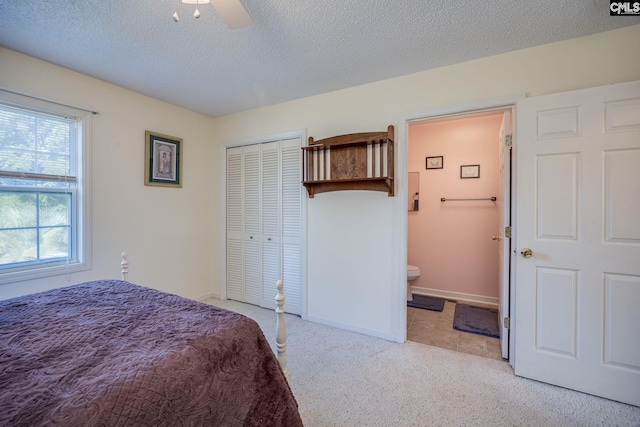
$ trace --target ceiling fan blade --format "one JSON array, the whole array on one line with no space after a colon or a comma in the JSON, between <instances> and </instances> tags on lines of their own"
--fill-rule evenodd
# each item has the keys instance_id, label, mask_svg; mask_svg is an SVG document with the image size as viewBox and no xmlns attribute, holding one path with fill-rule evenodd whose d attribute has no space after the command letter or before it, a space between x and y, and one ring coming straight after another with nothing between
<instances>
[{"instance_id":1,"label":"ceiling fan blade","mask_svg":"<svg viewBox=\"0 0 640 427\"><path fill-rule=\"evenodd\" d=\"M253 22L252 19L240 1L241 0L210 0L211 3L230 29L238 29L243 28L249 25Z\"/></svg>"}]
</instances>

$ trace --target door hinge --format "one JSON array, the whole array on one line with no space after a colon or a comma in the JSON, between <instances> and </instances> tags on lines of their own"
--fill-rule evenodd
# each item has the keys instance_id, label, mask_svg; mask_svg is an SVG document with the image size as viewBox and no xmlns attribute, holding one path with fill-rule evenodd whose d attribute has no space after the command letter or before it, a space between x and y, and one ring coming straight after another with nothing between
<instances>
[{"instance_id":1,"label":"door hinge","mask_svg":"<svg viewBox=\"0 0 640 427\"><path fill-rule=\"evenodd\" d=\"M504 328L509 329L510 329L510 318L506 317L503 320L503 322Z\"/></svg>"},{"instance_id":2,"label":"door hinge","mask_svg":"<svg viewBox=\"0 0 640 427\"><path fill-rule=\"evenodd\" d=\"M508 134L504 136L505 140L505 146L507 147L511 147L512 145L512 141L513 139L512 134Z\"/></svg>"},{"instance_id":3,"label":"door hinge","mask_svg":"<svg viewBox=\"0 0 640 427\"><path fill-rule=\"evenodd\" d=\"M506 226L504 232L504 237L507 238L511 238L511 228L510 226Z\"/></svg>"}]
</instances>

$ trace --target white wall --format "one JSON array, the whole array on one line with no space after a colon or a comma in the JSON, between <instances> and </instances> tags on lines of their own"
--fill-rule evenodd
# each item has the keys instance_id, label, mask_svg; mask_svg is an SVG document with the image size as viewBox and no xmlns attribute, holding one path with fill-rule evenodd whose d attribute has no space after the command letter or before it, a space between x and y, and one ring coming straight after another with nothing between
<instances>
[{"instance_id":1,"label":"white wall","mask_svg":"<svg viewBox=\"0 0 640 427\"><path fill-rule=\"evenodd\" d=\"M640 79L640 56L629 50L629 41L640 39L640 25L496 56L356 87L219 118L214 121L216 143L306 128L309 136L319 139L344 133L382 131L390 124L398 126L405 115L439 107L466 104L477 101L523 93L537 95ZM402 236L397 212L406 212L406 177L397 176L397 197L389 198L384 193L352 192L323 193L307 201L308 223L308 318L392 339L400 339L404 336L401 304L406 285L401 267L406 261L406 236ZM397 160L400 171L406 171L406 147L399 147ZM219 210L214 220L221 220ZM397 144L407 144L402 139Z\"/></svg>"},{"instance_id":2,"label":"white wall","mask_svg":"<svg viewBox=\"0 0 640 427\"><path fill-rule=\"evenodd\" d=\"M93 180L93 270L72 274L68 282L66 276L58 276L52 279L20 282L0 286L0 299L100 278L120 278L120 251L126 250L130 258L130 281L197 299L219 289L218 276L214 277L219 257L219 246L211 243L218 240L218 227L213 226L211 216L214 201L212 188L218 178L211 168L211 149L212 119L104 82L0 47L0 87L98 111L93 118L92 176ZM182 189L144 186L144 147L145 129L182 138L184 145Z\"/></svg>"}]
</instances>

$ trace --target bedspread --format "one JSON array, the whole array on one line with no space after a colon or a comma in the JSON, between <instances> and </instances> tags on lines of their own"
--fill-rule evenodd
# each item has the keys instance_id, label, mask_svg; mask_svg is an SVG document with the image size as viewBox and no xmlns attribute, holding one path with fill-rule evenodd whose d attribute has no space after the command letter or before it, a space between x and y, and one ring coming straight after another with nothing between
<instances>
[{"instance_id":1,"label":"bedspread","mask_svg":"<svg viewBox=\"0 0 640 427\"><path fill-rule=\"evenodd\" d=\"M302 425L295 400L273 353L257 323L240 314L122 281L95 281L0 302L0 425L21 426L51 425L84 426L294 426Z\"/></svg>"}]
</instances>

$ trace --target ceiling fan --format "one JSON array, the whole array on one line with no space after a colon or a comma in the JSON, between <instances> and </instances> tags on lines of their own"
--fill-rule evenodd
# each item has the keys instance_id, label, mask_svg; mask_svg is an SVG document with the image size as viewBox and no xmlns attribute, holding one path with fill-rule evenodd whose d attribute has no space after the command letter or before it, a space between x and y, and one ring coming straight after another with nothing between
<instances>
[{"instance_id":1,"label":"ceiling fan","mask_svg":"<svg viewBox=\"0 0 640 427\"><path fill-rule=\"evenodd\" d=\"M200 13L197 6L204 4L211 3L226 24L231 29L240 29L249 25L253 22L252 19L242 4L240 0L182 0L182 3L196 5L196 9L194 13L194 18L200 18ZM175 22L179 22L179 18L177 11L172 15Z\"/></svg>"}]
</instances>

